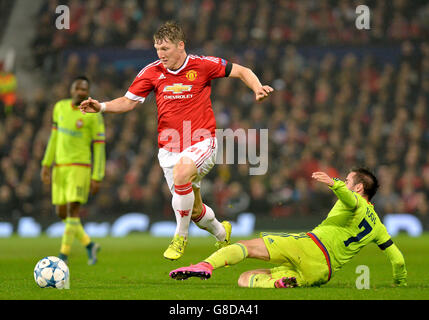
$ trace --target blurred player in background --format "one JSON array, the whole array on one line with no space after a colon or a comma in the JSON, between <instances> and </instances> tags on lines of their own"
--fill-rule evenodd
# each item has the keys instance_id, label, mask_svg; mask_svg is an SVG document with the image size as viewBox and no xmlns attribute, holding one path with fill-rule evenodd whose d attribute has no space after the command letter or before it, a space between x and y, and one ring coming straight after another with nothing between
<instances>
[{"instance_id":1,"label":"blurred player in background","mask_svg":"<svg viewBox=\"0 0 429 320\"><path fill-rule=\"evenodd\" d=\"M378 183L376 177L369 171L363 168L351 169L345 182L331 177L323 172L313 172L312 178L327 185L339 199L335 204L324 221L310 232L306 233L262 233L260 238L249 240L243 240L219 250L203 261L195 265L174 270L169 274L173 279L182 280L191 277L210 278L213 270L228 265L236 264L248 258L254 258L270 262L281 266L270 269L261 269L245 272L239 277L238 285L242 287L277 288L283 288L301 286L313 286L327 283L333 274L349 261L366 245L375 242L385 253L393 266L393 281L395 285L407 286L407 273L403 256L392 240L385 227L374 210L373 205L369 202L378 189Z\"/></svg>"},{"instance_id":2,"label":"blurred player in background","mask_svg":"<svg viewBox=\"0 0 429 320\"><path fill-rule=\"evenodd\" d=\"M211 87L211 80L224 77L240 78L254 93L257 101L263 100L274 90L270 87L261 84L257 76L249 69L221 58L204 56L188 55L185 50L185 36L181 27L173 22L166 22L154 35L154 44L159 60L148 65L141 70L124 96L107 102L101 103L91 98L81 103L82 113L95 112L121 113L133 110L139 103L143 103L151 91L155 92L158 111L158 143L159 149L158 158L172 195L172 206L176 217L177 225L174 237L164 254L165 259L176 260L183 255L188 239L188 231L191 218L199 228L209 231L217 240L217 248L230 244L231 224L226 221L219 223L212 209L203 203L200 192L201 180L211 170L215 163L217 150L217 143L215 135L216 123L210 99Z\"/></svg>"},{"instance_id":3,"label":"blurred player in background","mask_svg":"<svg viewBox=\"0 0 429 320\"><path fill-rule=\"evenodd\" d=\"M0 105L4 105L4 113L7 115L11 113L13 107L16 103L17 99L17 92L16 94L17 86L17 79L14 73L13 73L4 69L4 63L0 60Z\"/></svg>"},{"instance_id":4,"label":"blurred player in background","mask_svg":"<svg viewBox=\"0 0 429 320\"><path fill-rule=\"evenodd\" d=\"M99 244L92 242L89 236L85 232L80 220L80 207L88 201L89 193L94 195L98 192L100 183L104 177L106 156L105 151L105 136L104 121L101 114L92 114L82 115L79 109L79 104L89 96L89 80L85 77L78 77L73 82L70 89L71 99L60 100L55 104L53 112L53 125L50 138L42 162L41 179L46 184L51 184L51 165L55 163L52 172L52 202L56 207L56 213L65 223L65 227L59 257L67 262L74 239L78 239L87 249L89 266L97 263L97 253L100 248Z\"/></svg>"}]
</instances>

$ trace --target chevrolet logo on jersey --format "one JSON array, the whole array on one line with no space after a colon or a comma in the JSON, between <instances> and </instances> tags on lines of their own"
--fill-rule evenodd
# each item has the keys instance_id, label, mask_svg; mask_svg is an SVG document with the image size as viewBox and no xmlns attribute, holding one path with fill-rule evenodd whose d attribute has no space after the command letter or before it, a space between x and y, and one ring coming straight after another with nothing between
<instances>
[{"instance_id":1,"label":"chevrolet logo on jersey","mask_svg":"<svg viewBox=\"0 0 429 320\"><path fill-rule=\"evenodd\" d=\"M171 92L175 94L179 94L184 92L188 92L191 90L192 86L193 85L184 85L181 83L175 83L175 84L167 86L164 88L163 92Z\"/></svg>"}]
</instances>

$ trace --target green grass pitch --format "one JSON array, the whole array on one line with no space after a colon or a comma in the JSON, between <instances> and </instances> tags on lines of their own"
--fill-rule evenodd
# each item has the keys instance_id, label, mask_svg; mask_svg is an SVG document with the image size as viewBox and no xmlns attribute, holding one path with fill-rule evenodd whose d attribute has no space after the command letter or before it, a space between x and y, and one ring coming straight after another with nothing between
<instances>
[{"instance_id":1,"label":"green grass pitch","mask_svg":"<svg viewBox=\"0 0 429 320\"><path fill-rule=\"evenodd\" d=\"M171 239L153 237L148 234L133 234L123 238L104 238L94 239L102 245L97 266L88 266L85 249L77 242L74 243L69 261L71 280L71 290L42 289L37 286L33 278L33 269L38 260L48 255L57 255L61 239L43 236L38 238L20 238L16 236L0 240L0 300L200 300L366 300L429 300L429 234L427 233L417 239L401 234L393 239L405 256L408 273L408 288L392 288L392 269L387 257L374 245L367 246L358 255L333 277L329 283L321 287L285 289L286 290L241 288L237 286L238 276L245 271L258 268L269 268L271 264L261 261L249 259L237 265L216 270L211 279L204 281L194 277L184 281L171 280L168 275L170 271L176 268L198 262L209 255L214 251L214 237L190 238L185 254L179 261L167 261L162 254ZM370 289L357 289L355 284L358 276L355 269L359 265L367 265L370 271ZM233 242L240 239L233 237Z\"/></svg>"}]
</instances>

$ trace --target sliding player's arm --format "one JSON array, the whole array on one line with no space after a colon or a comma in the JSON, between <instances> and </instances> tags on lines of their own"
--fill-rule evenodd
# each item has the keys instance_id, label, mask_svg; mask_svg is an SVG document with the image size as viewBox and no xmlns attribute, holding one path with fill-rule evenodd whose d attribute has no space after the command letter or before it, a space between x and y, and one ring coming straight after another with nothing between
<instances>
[{"instance_id":1,"label":"sliding player's arm","mask_svg":"<svg viewBox=\"0 0 429 320\"><path fill-rule=\"evenodd\" d=\"M388 258L392 266L393 276L393 281L394 285L403 286L407 286L407 272L403 255L397 247L393 242L390 235L387 230L385 226L380 221L373 230L376 232L376 236L374 239L375 242Z\"/></svg>"},{"instance_id":2,"label":"sliding player's arm","mask_svg":"<svg viewBox=\"0 0 429 320\"><path fill-rule=\"evenodd\" d=\"M391 239L385 243L379 246L383 251L388 258L392 266L393 277L393 281L394 285L401 286L407 286L407 272L403 255Z\"/></svg>"},{"instance_id":3,"label":"sliding player's arm","mask_svg":"<svg viewBox=\"0 0 429 320\"><path fill-rule=\"evenodd\" d=\"M358 203L358 199L356 195L350 190L349 190L344 182L336 178L332 178L324 172L315 172L312 174L312 178L320 182L327 184L329 187L335 194L342 203L348 208L353 209L357 207Z\"/></svg>"}]
</instances>

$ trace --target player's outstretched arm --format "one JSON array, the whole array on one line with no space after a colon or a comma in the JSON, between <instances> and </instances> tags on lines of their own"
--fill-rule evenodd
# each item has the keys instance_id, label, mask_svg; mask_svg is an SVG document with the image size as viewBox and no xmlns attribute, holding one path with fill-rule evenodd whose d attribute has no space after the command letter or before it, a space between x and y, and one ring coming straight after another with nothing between
<instances>
[{"instance_id":1,"label":"player's outstretched arm","mask_svg":"<svg viewBox=\"0 0 429 320\"><path fill-rule=\"evenodd\" d=\"M130 111L134 109L138 105L139 101L132 100L126 97L122 97L106 102L102 103L90 97L81 103L79 107L83 114L88 113L96 113L100 112L105 113L122 113Z\"/></svg>"},{"instance_id":2,"label":"player's outstretched arm","mask_svg":"<svg viewBox=\"0 0 429 320\"><path fill-rule=\"evenodd\" d=\"M312 178L319 182L323 183L329 186L329 187L335 194L342 203L347 207L352 209L357 207L358 200L354 193L350 190L349 190L344 182L338 179L331 178L329 175L324 172L312 172Z\"/></svg>"},{"instance_id":3,"label":"player's outstretched arm","mask_svg":"<svg viewBox=\"0 0 429 320\"><path fill-rule=\"evenodd\" d=\"M394 285L401 286L407 286L407 272L404 258L402 254L395 244L391 244L388 248L384 249L384 253L386 254L390 261L392 266L393 274L393 281Z\"/></svg>"},{"instance_id":4,"label":"player's outstretched arm","mask_svg":"<svg viewBox=\"0 0 429 320\"><path fill-rule=\"evenodd\" d=\"M267 97L270 93L274 91L274 89L267 85L262 85L259 80L257 76L255 75L251 69L247 68L233 62L231 72L229 76L235 78L240 78L248 87L254 91L256 100L261 101Z\"/></svg>"},{"instance_id":5,"label":"player's outstretched arm","mask_svg":"<svg viewBox=\"0 0 429 320\"><path fill-rule=\"evenodd\" d=\"M312 178L319 182L323 183L329 186L330 187L334 186L334 182L335 182L329 175L324 172L313 172L312 174Z\"/></svg>"}]
</instances>

